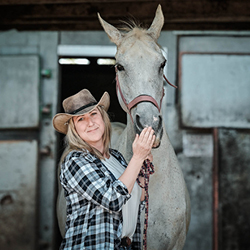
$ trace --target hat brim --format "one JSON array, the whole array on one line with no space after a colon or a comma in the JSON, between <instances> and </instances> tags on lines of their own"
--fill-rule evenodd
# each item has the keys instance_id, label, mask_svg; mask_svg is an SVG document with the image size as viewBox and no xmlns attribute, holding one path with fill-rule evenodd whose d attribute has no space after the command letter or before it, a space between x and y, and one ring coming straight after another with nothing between
<instances>
[{"instance_id":1,"label":"hat brim","mask_svg":"<svg viewBox=\"0 0 250 250\"><path fill-rule=\"evenodd\" d=\"M53 126L55 129L57 131L61 133L66 134L68 129L68 122L72 117L82 115L90 112L96 108L98 106L103 106L104 110L107 111L109 107L110 103L110 97L108 93L109 92L105 92L98 103L97 104L86 108L87 109L82 110L75 114L74 115L66 113L59 113L54 116L53 121Z\"/></svg>"}]
</instances>

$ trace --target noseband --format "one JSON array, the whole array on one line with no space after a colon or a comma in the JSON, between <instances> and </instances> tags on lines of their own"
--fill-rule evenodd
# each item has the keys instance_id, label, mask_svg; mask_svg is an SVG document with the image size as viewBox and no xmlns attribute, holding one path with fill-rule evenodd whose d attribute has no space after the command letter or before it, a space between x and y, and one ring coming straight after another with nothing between
<instances>
[{"instance_id":1,"label":"noseband","mask_svg":"<svg viewBox=\"0 0 250 250\"><path fill-rule=\"evenodd\" d=\"M117 68L115 68L116 72L116 92L118 97L118 92L119 92L121 97L123 101L123 102L128 110L132 122L133 124L133 121L131 113L131 109L139 103L144 102L150 102L154 104L157 108L159 112L160 112L162 104L162 100L164 96L164 88L162 88L162 95L160 101L160 107L158 104L156 100L151 96L147 95L143 95L143 94L136 97L130 102L128 104L121 90L120 84L119 81L117 72ZM166 75L163 75L165 80L166 80L168 84L176 88L178 88L177 87L173 85L169 82L165 76Z\"/></svg>"}]
</instances>

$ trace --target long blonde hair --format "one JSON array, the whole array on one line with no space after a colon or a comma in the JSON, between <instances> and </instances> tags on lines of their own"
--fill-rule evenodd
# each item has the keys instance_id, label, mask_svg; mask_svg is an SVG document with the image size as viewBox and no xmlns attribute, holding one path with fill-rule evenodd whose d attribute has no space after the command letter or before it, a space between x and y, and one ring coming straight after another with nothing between
<instances>
[{"instance_id":1,"label":"long blonde hair","mask_svg":"<svg viewBox=\"0 0 250 250\"><path fill-rule=\"evenodd\" d=\"M70 152L74 150L81 150L79 151L87 150L98 158L100 159L104 159L104 155L109 156L109 150L111 134L111 125L109 117L107 113L102 107L103 106L97 106L97 107L101 114L104 122L105 126L103 137L104 150L103 155L100 151L93 147L83 140L81 138L78 134L76 130L74 125L73 118L71 118L68 122L68 128L67 133L64 139L65 145L65 149L62 155L60 161L60 165L64 160L65 158L69 153Z\"/></svg>"}]
</instances>

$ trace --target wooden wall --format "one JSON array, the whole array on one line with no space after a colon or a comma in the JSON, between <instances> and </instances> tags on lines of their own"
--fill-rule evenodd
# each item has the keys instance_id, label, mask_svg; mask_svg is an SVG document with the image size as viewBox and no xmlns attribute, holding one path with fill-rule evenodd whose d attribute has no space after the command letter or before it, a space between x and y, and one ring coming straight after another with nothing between
<instances>
[{"instance_id":1,"label":"wooden wall","mask_svg":"<svg viewBox=\"0 0 250 250\"><path fill-rule=\"evenodd\" d=\"M164 0L166 1L158 0L151 1L143 0L79 0L0 0L0 30L6 30L14 28L18 30L102 30L97 18L97 12L100 12L104 19L115 25L122 19L133 16L147 25L151 23L156 9L159 3L161 3L165 18L164 30L250 30L250 1L244 0Z\"/></svg>"}]
</instances>

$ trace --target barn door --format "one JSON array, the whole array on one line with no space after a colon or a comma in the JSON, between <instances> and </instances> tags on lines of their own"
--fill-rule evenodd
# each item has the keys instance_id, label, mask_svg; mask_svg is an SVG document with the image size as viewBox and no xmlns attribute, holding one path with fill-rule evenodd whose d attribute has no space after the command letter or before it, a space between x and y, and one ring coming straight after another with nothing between
<instances>
[{"instance_id":1,"label":"barn door","mask_svg":"<svg viewBox=\"0 0 250 250\"><path fill-rule=\"evenodd\" d=\"M189 140L189 145L198 145L193 152L197 153L201 148L199 143L204 134L213 138L210 142L206 140L206 147L210 144L213 148L213 164L201 164L197 169L191 169L197 177L196 183L199 188L196 193L192 190L191 194L192 214L189 237L186 245L188 249L225 250L237 250L250 249L250 244L247 236L250 226L249 211L250 207L249 200L250 184L249 186L250 161L249 157L250 133L250 87L250 73L249 69L250 61L250 37L212 36L184 36L179 39L179 74L181 123L184 128L191 129L193 135L188 134L194 141ZM204 163L206 159L205 155L200 155L199 160ZM197 243L194 247L190 247L195 238ZM210 184L205 182L207 175L210 180ZM192 154L193 160L196 155Z\"/></svg>"},{"instance_id":2,"label":"barn door","mask_svg":"<svg viewBox=\"0 0 250 250\"><path fill-rule=\"evenodd\" d=\"M38 148L39 107L39 57L35 55L0 56L0 82L1 86L0 93L0 233L0 248L6 250L29 250L37 249L35 245L36 239L37 196Z\"/></svg>"}]
</instances>

